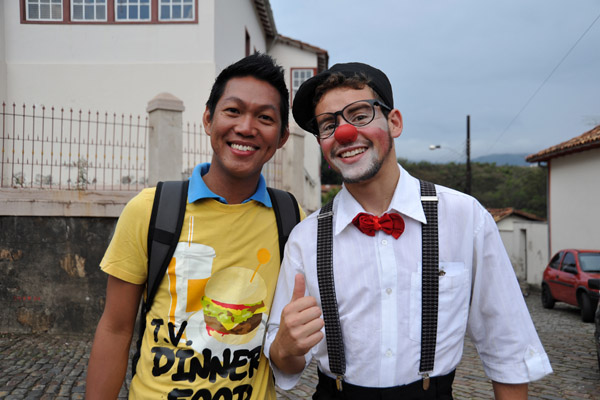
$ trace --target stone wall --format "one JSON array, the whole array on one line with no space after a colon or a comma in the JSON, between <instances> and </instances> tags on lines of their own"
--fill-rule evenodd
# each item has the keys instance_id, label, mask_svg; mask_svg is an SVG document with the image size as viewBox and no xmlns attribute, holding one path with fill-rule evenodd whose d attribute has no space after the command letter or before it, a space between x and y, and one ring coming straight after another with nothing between
<instances>
[{"instance_id":1,"label":"stone wall","mask_svg":"<svg viewBox=\"0 0 600 400\"><path fill-rule=\"evenodd\" d=\"M93 333L104 307L107 276L98 267L118 218L81 217L13 216L0 216L0 303L0 332Z\"/></svg>"}]
</instances>

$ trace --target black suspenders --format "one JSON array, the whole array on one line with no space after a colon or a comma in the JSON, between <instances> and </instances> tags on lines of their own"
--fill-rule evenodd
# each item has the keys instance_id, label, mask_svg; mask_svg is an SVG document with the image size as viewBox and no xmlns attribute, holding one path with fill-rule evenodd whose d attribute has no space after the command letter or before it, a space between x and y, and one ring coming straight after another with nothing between
<instances>
[{"instance_id":1,"label":"black suspenders","mask_svg":"<svg viewBox=\"0 0 600 400\"><path fill-rule=\"evenodd\" d=\"M337 389L341 391L346 365L335 290L333 270L333 229L332 225L333 215L332 209L333 203L333 199L324 206L323 206L318 216L317 249L317 273L321 303L325 325L326 341L328 353L330 369L332 373L336 374L336 381Z\"/></svg>"},{"instance_id":2,"label":"black suspenders","mask_svg":"<svg viewBox=\"0 0 600 400\"><path fill-rule=\"evenodd\" d=\"M430 375L433 371L436 345L438 310L439 278L439 264L438 219L437 211L438 201L434 184L420 180L421 200L427 223L422 225L422 315L421 338L421 356L419 372L423 378L423 389L428 390Z\"/></svg>"},{"instance_id":3,"label":"black suspenders","mask_svg":"<svg viewBox=\"0 0 600 400\"><path fill-rule=\"evenodd\" d=\"M421 356L419 372L423 377L423 387L426 391L429 386L429 379L434 367L437 327L439 275L438 226L437 207L438 201L434 184L420 180L421 199L427 222L422 225L422 311ZM326 335L326 343L330 369L336 376L337 389L341 391L346 365L333 276L333 199L321 209L318 218L317 247L317 274Z\"/></svg>"}]
</instances>

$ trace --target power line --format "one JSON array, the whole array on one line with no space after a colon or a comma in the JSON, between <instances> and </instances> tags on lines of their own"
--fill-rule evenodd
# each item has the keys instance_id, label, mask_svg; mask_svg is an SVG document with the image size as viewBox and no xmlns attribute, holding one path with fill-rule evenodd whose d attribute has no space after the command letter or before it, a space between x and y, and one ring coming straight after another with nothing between
<instances>
[{"instance_id":1,"label":"power line","mask_svg":"<svg viewBox=\"0 0 600 400\"><path fill-rule=\"evenodd\" d=\"M592 21L592 23L588 27L576 41L553 69L550 73L540 85L529 98L515 116L508 124L492 145L488 148L488 152L496 145L501 138L508 130L521 114L527 107L533 99L548 81L577 45L593 26L600 18L600 14Z\"/></svg>"}]
</instances>

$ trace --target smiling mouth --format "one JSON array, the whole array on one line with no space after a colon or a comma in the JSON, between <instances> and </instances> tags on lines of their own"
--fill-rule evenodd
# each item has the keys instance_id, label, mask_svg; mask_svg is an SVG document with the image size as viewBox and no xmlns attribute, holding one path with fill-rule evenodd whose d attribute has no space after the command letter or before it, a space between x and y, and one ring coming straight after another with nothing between
<instances>
[{"instance_id":1,"label":"smiling mouth","mask_svg":"<svg viewBox=\"0 0 600 400\"><path fill-rule=\"evenodd\" d=\"M367 150L364 148L360 148L356 149L344 152L340 154L340 157L343 158L348 158L365 152Z\"/></svg>"},{"instance_id":2,"label":"smiling mouth","mask_svg":"<svg viewBox=\"0 0 600 400\"><path fill-rule=\"evenodd\" d=\"M251 146L238 144L234 143L231 143L230 146L231 147L234 149L241 151L255 151L256 149L256 148Z\"/></svg>"}]
</instances>

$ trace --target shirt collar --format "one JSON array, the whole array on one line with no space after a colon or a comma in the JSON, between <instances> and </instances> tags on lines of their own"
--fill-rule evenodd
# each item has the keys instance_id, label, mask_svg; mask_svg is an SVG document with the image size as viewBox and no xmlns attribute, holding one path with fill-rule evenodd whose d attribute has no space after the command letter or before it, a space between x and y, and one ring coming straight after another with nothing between
<instances>
[{"instance_id":1,"label":"shirt collar","mask_svg":"<svg viewBox=\"0 0 600 400\"><path fill-rule=\"evenodd\" d=\"M400 175L389 207L386 212L396 212L405 217L411 218L421 223L426 223L425 215L422 207L419 180L411 176L402 166L398 164ZM363 208L344 186L336 197L337 204L335 212L336 216L335 229L334 233L337 235L350 224L355 216L361 212L366 212Z\"/></svg>"},{"instance_id":2,"label":"shirt collar","mask_svg":"<svg viewBox=\"0 0 600 400\"><path fill-rule=\"evenodd\" d=\"M224 198L216 194L210 190L203 180L202 176L208 172L210 168L210 163L201 163L195 167L189 179L190 181L188 192L188 201L192 203L198 200L208 198L212 198L226 204L228 203ZM272 208L272 203L267 189L265 180L261 173L258 184L257 189L251 197L241 202L244 203L254 200L261 203L267 207Z\"/></svg>"}]
</instances>

